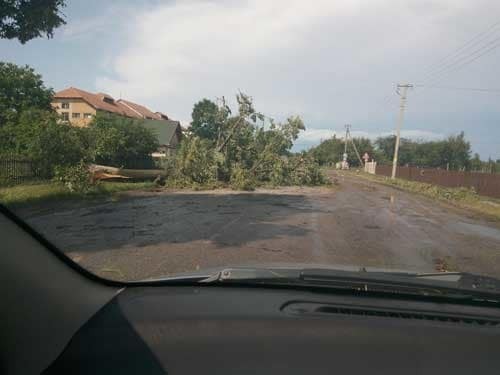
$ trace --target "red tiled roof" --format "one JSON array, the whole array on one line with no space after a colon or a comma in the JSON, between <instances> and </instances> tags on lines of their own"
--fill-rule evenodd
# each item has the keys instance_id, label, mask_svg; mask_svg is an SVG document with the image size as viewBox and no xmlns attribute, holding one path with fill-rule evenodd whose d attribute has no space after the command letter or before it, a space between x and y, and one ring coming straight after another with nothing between
<instances>
[{"instance_id":1,"label":"red tiled roof","mask_svg":"<svg viewBox=\"0 0 500 375\"><path fill-rule=\"evenodd\" d=\"M147 108L141 105L122 99L121 99L116 102L132 110L137 113L137 114L143 118L159 119L161 121L162 117L156 113L153 112Z\"/></svg>"},{"instance_id":2,"label":"red tiled roof","mask_svg":"<svg viewBox=\"0 0 500 375\"><path fill-rule=\"evenodd\" d=\"M121 100L116 101L109 95L102 93L95 94L79 89L71 87L58 92L54 95L54 99L81 99L83 100L96 109L118 114L126 117L139 118L151 117L153 119L157 119L161 120L162 118L145 107L131 102L120 99ZM107 97L108 101L102 99ZM110 100L114 101L111 104Z\"/></svg>"}]
</instances>

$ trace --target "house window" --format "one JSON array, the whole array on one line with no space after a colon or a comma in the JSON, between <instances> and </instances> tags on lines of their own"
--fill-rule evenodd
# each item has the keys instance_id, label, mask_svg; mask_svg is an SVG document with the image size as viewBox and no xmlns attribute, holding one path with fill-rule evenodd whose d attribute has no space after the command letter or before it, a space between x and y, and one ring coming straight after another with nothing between
<instances>
[{"instance_id":1,"label":"house window","mask_svg":"<svg viewBox=\"0 0 500 375\"><path fill-rule=\"evenodd\" d=\"M72 118L75 119L79 119L80 117L80 113L72 113Z\"/></svg>"},{"instance_id":2,"label":"house window","mask_svg":"<svg viewBox=\"0 0 500 375\"><path fill-rule=\"evenodd\" d=\"M63 122L64 121L69 121L69 112L63 112L61 114Z\"/></svg>"},{"instance_id":3,"label":"house window","mask_svg":"<svg viewBox=\"0 0 500 375\"><path fill-rule=\"evenodd\" d=\"M90 119L92 118L92 114L90 113L84 113L83 117L86 119Z\"/></svg>"},{"instance_id":4,"label":"house window","mask_svg":"<svg viewBox=\"0 0 500 375\"><path fill-rule=\"evenodd\" d=\"M61 108L64 109L69 109L70 107L70 103L68 102L64 102L61 104Z\"/></svg>"}]
</instances>

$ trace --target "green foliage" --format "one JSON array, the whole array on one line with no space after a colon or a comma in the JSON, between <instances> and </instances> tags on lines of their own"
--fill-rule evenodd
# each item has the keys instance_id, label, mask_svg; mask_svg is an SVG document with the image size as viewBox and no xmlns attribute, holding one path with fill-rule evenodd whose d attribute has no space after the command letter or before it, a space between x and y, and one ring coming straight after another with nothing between
<instances>
[{"instance_id":1,"label":"green foliage","mask_svg":"<svg viewBox=\"0 0 500 375\"><path fill-rule=\"evenodd\" d=\"M470 169L470 143L466 140L463 132L455 136L451 136L444 140L436 141L415 141L403 138L400 139L400 144L398 158L399 165L413 165L425 167L440 168L448 168L451 170L465 170ZM366 152L375 160L380 164L388 164L392 163L395 144L395 136L379 137L372 143L370 139L366 138L355 138L354 141L361 157ZM335 137L324 141L319 145L310 150L310 154L322 165L333 165L337 162L341 161L344 150L344 141ZM350 144L348 144L348 161L351 166L359 166L359 161Z\"/></svg>"},{"instance_id":2,"label":"green foliage","mask_svg":"<svg viewBox=\"0 0 500 375\"><path fill-rule=\"evenodd\" d=\"M146 128L134 120L114 115L103 113L98 113L93 120L88 128L81 129L82 139L85 143L91 154L89 158L99 164L103 164L118 167L127 166L139 160L148 160L152 166L151 153L157 150L159 146L158 140L156 136L151 130Z\"/></svg>"},{"instance_id":3,"label":"green foliage","mask_svg":"<svg viewBox=\"0 0 500 375\"><path fill-rule=\"evenodd\" d=\"M50 112L34 109L24 111L20 114L17 122L8 124L0 129L0 152L18 155L32 159L42 177L53 177L56 167L66 167L75 166L82 160L88 163L97 163L120 167L125 166L138 160L147 161L152 165L151 153L158 149L158 141L154 134L140 124L133 121L115 116L101 115L96 116L95 121L87 128L79 128L58 122L57 114Z\"/></svg>"},{"instance_id":4,"label":"green foliage","mask_svg":"<svg viewBox=\"0 0 500 375\"><path fill-rule=\"evenodd\" d=\"M466 140L463 131L455 136L451 136L444 140L423 142L421 141L413 141L402 138L400 142L400 147L398 156L400 165L413 165L425 167L442 168L448 168L451 170L461 170L468 169L470 165L470 143ZM375 142L376 151L376 160L384 164L392 162L395 142L395 136L378 138Z\"/></svg>"},{"instance_id":5,"label":"green foliage","mask_svg":"<svg viewBox=\"0 0 500 375\"><path fill-rule=\"evenodd\" d=\"M192 184L229 184L233 189L252 190L258 185L263 183L277 185L308 184L313 185L326 182L317 164L310 158L296 159L289 153L300 132L306 129L302 120L299 116L291 116L284 122L278 123L255 110L252 98L240 92L235 96L239 107L235 116L222 98L220 107L205 99L195 104L191 134L183 142L177 154L175 162L168 169L168 186L188 186Z\"/></svg>"},{"instance_id":6,"label":"green foliage","mask_svg":"<svg viewBox=\"0 0 500 375\"><path fill-rule=\"evenodd\" d=\"M0 203L9 206L19 206L36 202L61 200L64 199L97 198L103 196L109 196L113 197L120 192L153 188L152 182L102 182L95 186L85 194L79 193L75 191L70 191L67 187L59 183L51 182L49 183L26 184L9 187L0 187Z\"/></svg>"},{"instance_id":7,"label":"green foliage","mask_svg":"<svg viewBox=\"0 0 500 375\"><path fill-rule=\"evenodd\" d=\"M54 180L61 183L71 192L75 192L83 194L89 193L95 184L91 180L91 174L88 167L87 163L82 160L78 164L69 166L56 166L54 173Z\"/></svg>"},{"instance_id":8,"label":"green foliage","mask_svg":"<svg viewBox=\"0 0 500 375\"><path fill-rule=\"evenodd\" d=\"M50 111L52 107L50 105L54 92L45 86L40 75L35 73L33 69L28 66L21 67L11 63L0 62L0 128L9 123L15 124L23 111L37 109Z\"/></svg>"},{"instance_id":9,"label":"green foliage","mask_svg":"<svg viewBox=\"0 0 500 375\"><path fill-rule=\"evenodd\" d=\"M306 185L311 186L327 184L328 180L322 172L317 162L310 156L306 154L301 154L303 155L297 156L298 161L291 160L294 165L291 175L292 179L294 185Z\"/></svg>"},{"instance_id":10,"label":"green foliage","mask_svg":"<svg viewBox=\"0 0 500 375\"><path fill-rule=\"evenodd\" d=\"M256 182L254 176L250 173L248 169L244 168L241 165L237 164L232 168L230 183L231 187L235 190L240 190L251 191L255 190Z\"/></svg>"},{"instance_id":11,"label":"green foliage","mask_svg":"<svg viewBox=\"0 0 500 375\"><path fill-rule=\"evenodd\" d=\"M335 163L342 161L345 145L343 139L339 139L334 135L333 137L320 143L321 144L311 149L310 153L320 165L335 165ZM365 152L369 154L372 159L375 153L373 144L370 139L362 137L352 139L361 157L363 156ZM360 164L359 160L356 155L351 143L348 143L348 161L350 166L359 166Z\"/></svg>"},{"instance_id":12,"label":"green foliage","mask_svg":"<svg viewBox=\"0 0 500 375\"><path fill-rule=\"evenodd\" d=\"M228 113L219 109L215 103L207 99L203 99L194 105L192 113L191 132L198 137L211 140L215 142L217 139L223 123L227 118Z\"/></svg>"},{"instance_id":13,"label":"green foliage","mask_svg":"<svg viewBox=\"0 0 500 375\"><path fill-rule=\"evenodd\" d=\"M21 0L0 0L0 38L11 39L17 38L23 44L32 39L43 36L52 37L55 29L60 26L65 24L62 13L62 9L65 5L65 0Z\"/></svg>"},{"instance_id":14,"label":"green foliage","mask_svg":"<svg viewBox=\"0 0 500 375\"><path fill-rule=\"evenodd\" d=\"M174 160L167 166L167 174L170 181L166 182L172 185L181 187L188 186L214 184L216 180L216 176L217 166L212 145L208 140L202 139L196 136L189 136L182 142Z\"/></svg>"},{"instance_id":15,"label":"green foliage","mask_svg":"<svg viewBox=\"0 0 500 375\"><path fill-rule=\"evenodd\" d=\"M14 124L10 123L0 130L2 134L0 142L0 147L3 152L9 152L13 154L29 157L34 162L41 176L46 177L50 177L53 175L55 166L65 166L74 165L83 159L87 158L87 151L83 146L80 136L80 129L57 123L57 117L53 112L49 112L38 110L27 110L20 114L18 122Z\"/></svg>"}]
</instances>

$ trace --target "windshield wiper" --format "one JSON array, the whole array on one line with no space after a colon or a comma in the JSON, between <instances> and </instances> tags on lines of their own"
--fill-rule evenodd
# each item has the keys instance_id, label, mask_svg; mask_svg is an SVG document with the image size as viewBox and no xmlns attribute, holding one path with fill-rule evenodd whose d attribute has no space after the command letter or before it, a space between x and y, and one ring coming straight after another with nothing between
<instances>
[{"instance_id":1,"label":"windshield wiper","mask_svg":"<svg viewBox=\"0 0 500 375\"><path fill-rule=\"evenodd\" d=\"M199 282L206 283L268 285L281 285L314 287L370 293L374 292L407 295L413 295L435 297L442 297L500 303L500 281L492 278L464 273L441 273L423 274L392 272L368 272L363 269L357 272L327 269L277 269L245 268L224 269L215 275Z\"/></svg>"}]
</instances>

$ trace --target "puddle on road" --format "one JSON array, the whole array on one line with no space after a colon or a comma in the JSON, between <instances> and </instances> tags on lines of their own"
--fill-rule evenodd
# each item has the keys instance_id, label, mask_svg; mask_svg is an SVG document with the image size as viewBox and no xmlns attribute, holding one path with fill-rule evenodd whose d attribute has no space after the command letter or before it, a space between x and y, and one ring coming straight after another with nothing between
<instances>
[{"instance_id":1,"label":"puddle on road","mask_svg":"<svg viewBox=\"0 0 500 375\"><path fill-rule=\"evenodd\" d=\"M500 230L495 228L482 225L463 222L456 222L458 223L449 224L448 226L453 229L460 231L461 233L466 232L465 234L469 234L474 235L481 237L487 237L495 240L500 241Z\"/></svg>"}]
</instances>

